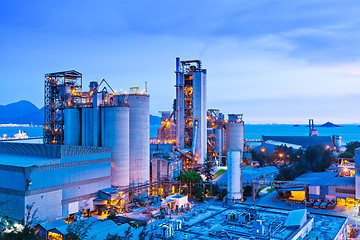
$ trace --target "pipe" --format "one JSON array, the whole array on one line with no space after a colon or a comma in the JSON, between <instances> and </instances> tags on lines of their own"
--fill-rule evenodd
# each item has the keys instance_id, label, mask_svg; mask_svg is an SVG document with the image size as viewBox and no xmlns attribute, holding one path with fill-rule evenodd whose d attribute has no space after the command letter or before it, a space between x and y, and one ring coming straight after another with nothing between
<instances>
[{"instance_id":1,"label":"pipe","mask_svg":"<svg viewBox=\"0 0 360 240\"><path fill-rule=\"evenodd\" d=\"M192 149L193 156L195 156L195 152L197 143L197 136L199 121L197 117L194 122L193 136Z\"/></svg>"}]
</instances>

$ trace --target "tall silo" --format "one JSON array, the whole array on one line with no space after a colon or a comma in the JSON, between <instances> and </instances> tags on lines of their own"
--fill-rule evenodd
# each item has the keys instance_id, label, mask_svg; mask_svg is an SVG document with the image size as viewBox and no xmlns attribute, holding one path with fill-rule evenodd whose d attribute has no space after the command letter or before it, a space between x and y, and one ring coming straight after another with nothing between
<instances>
[{"instance_id":1,"label":"tall silo","mask_svg":"<svg viewBox=\"0 0 360 240\"><path fill-rule=\"evenodd\" d=\"M242 114L229 114L228 117L228 122L226 125L226 145L227 151L232 150L239 150L244 151L244 123L242 120Z\"/></svg>"},{"instance_id":2,"label":"tall silo","mask_svg":"<svg viewBox=\"0 0 360 240\"><path fill-rule=\"evenodd\" d=\"M82 146L94 146L94 133L93 129L94 125L94 116L93 111L95 110L91 107L83 107L82 110L82 125L81 123L82 131Z\"/></svg>"},{"instance_id":3,"label":"tall silo","mask_svg":"<svg viewBox=\"0 0 360 240\"><path fill-rule=\"evenodd\" d=\"M129 106L129 122L130 122L129 126L130 140L129 139L130 147L130 167L129 165L130 173L130 177L129 179L130 183L142 183L150 180L150 119L149 121L150 112L149 95L145 94L123 94L118 96L118 102L126 102Z\"/></svg>"},{"instance_id":4,"label":"tall silo","mask_svg":"<svg viewBox=\"0 0 360 240\"><path fill-rule=\"evenodd\" d=\"M79 108L68 108L64 110L64 144L67 145L80 146L81 144L81 109Z\"/></svg>"},{"instance_id":5,"label":"tall silo","mask_svg":"<svg viewBox=\"0 0 360 240\"><path fill-rule=\"evenodd\" d=\"M242 114L229 114L228 121L226 125L226 139L227 155L228 177L228 193L227 197L229 201L234 200L242 200L242 162L244 150L244 123L242 119Z\"/></svg>"},{"instance_id":6,"label":"tall silo","mask_svg":"<svg viewBox=\"0 0 360 240\"><path fill-rule=\"evenodd\" d=\"M121 107L115 106L107 107L101 107L101 139L103 147L110 147L112 150L111 179L111 185L116 186L124 186L129 185L129 107L123 106Z\"/></svg>"},{"instance_id":7,"label":"tall silo","mask_svg":"<svg viewBox=\"0 0 360 240\"><path fill-rule=\"evenodd\" d=\"M228 172L227 170L228 178L227 197L229 201L234 200L241 200L242 198L242 182L241 177L242 179L241 166L241 161L243 153L239 150L229 150L227 155L228 161Z\"/></svg>"},{"instance_id":8,"label":"tall silo","mask_svg":"<svg viewBox=\"0 0 360 240\"><path fill-rule=\"evenodd\" d=\"M219 156L222 156L223 140L223 132L222 128L217 128L219 129L214 129L215 133L215 152L219 154Z\"/></svg>"}]
</instances>

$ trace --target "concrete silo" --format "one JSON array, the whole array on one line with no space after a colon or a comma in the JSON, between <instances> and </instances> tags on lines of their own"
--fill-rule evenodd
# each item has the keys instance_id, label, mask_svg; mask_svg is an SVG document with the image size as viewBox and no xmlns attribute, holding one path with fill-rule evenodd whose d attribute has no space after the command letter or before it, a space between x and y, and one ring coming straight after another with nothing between
<instances>
[{"instance_id":1,"label":"concrete silo","mask_svg":"<svg viewBox=\"0 0 360 240\"><path fill-rule=\"evenodd\" d=\"M120 107L116 106L109 107L101 107L101 141L103 147L109 147L112 149L111 180L111 185L116 186L124 186L129 185L129 107L125 106Z\"/></svg>"},{"instance_id":2,"label":"concrete silo","mask_svg":"<svg viewBox=\"0 0 360 240\"><path fill-rule=\"evenodd\" d=\"M82 125L81 123L82 131L82 146L94 146L94 130L93 132L94 123L93 114L94 108L90 107L83 107L82 110L82 121L81 119Z\"/></svg>"},{"instance_id":3,"label":"concrete silo","mask_svg":"<svg viewBox=\"0 0 360 240\"><path fill-rule=\"evenodd\" d=\"M64 110L64 144L67 145L80 146L81 144L81 109L79 108L68 108Z\"/></svg>"},{"instance_id":4,"label":"concrete silo","mask_svg":"<svg viewBox=\"0 0 360 240\"><path fill-rule=\"evenodd\" d=\"M130 136L129 143L129 154L130 158L129 169L130 174L129 179L130 183L142 183L150 180L150 122L149 118L150 114L149 95L145 94L136 93L132 94L123 94L118 96L118 102L125 102L129 107L129 132Z\"/></svg>"},{"instance_id":5,"label":"concrete silo","mask_svg":"<svg viewBox=\"0 0 360 240\"><path fill-rule=\"evenodd\" d=\"M241 200L242 198L242 184L241 177L242 179L241 166L241 161L243 153L239 150L229 150L227 155L228 163L228 172L227 170L228 178L228 188L227 186L228 199L229 201L234 200Z\"/></svg>"},{"instance_id":6,"label":"concrete silo","mask_svg":"<svg viewBox=\"0 0 360 240\"><path fill-rule=\"evenodd\" d=\"M229 114L228 122L226 125L226 139L227 155L228 177L228 193L227 198L234 201L242 199L242 163L244 148L244 123L242 119L242 114Z\"/></svg>"}]
</instances>

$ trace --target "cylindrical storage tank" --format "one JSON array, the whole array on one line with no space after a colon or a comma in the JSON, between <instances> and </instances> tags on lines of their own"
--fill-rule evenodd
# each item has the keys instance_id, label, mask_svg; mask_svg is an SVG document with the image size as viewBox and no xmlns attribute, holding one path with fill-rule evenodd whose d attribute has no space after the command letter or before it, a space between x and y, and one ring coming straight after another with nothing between
<instances>
[{"instance_id":1,"label":"cylindrical storage tank","mask_svg":"<svg viewBox=\"0 0 360 240\"><path fill-rule=\"evenodd\" d=\"M81 109L79 108L68 108L64 110L64 144L67 145L80 146L81 144L81 118L80 120Z\"/></svg>"},{"instance_id":2,"label":"cylindrical storage tank","mask_svg":"<svg viewBox=\"0 0 360 240\"><path fill-rule=\"evenodd\" d=\"M129 165L130 173L130 184L135 183L142 183L150 180L150 119L149 121L150 112L149 95L141 94L126 94L117 96L119 102L125 101L129 106L129 122L130 120L129 129L130 137L129 141L130 155L130 167Z\"/></svg>"},{"instance_id":3,"label":"cylindrical storage tank","mask_svg":"<svg viewBox=\"0 0 360 240\"><path fill-rule=\"evenodd\" d=\"M238 122L228 122L226 125L226 145L227 151L232 150L241 150L243 153L244 149L244 122L242 121Z\"/></svg>"},{"instance_id":4,"label":"cylindrical storage tank","mask_svg":"<svg viewBox=\"0 0 360 240\"><path fill-rule=\"evenodd\" d=\"M111 175L111 185L116 186L124 186L129 185L129 107L102 107L101 110L101 139L103 147L110 147L112 150Z\"/></svg>"},{"instance_id":5,"label":"cylindrical storage tank","mask_svg":"<svg viewBox=\"0 0 360 240\"><path fill-rule=\"evenodd\" d=\"M94 119L93 108L91 107L84 107L86 108L82 108L82 146L94 146Z\"/></svg>"},{"instance_id":6,"label":"cylindrical storage tank","mask_svg":"<svg viewBox=\"0 0 360 240\"><path fill-rule=\"evenodd\" d=\"M222 129L214 129L215 131L215 146L216 144L215 148L215 152L219 154L220 156L222 155L223 141L222 133Z\"/></svg>"},{"instance_id":7,"label":"cylindrical storage tank","mask_svg":"<svg viewBox=\"0 0 360 240\"><path fill-rule=\"evenodd\" d=\"M242 198L242 179L241 166L242 152L239 150L229 150L227 155L228 163L228 168L227 172L228 176L228 183L227 190L228 194L227 196L229 201L234 200L241 200Z\"/></svg>"}]
</instances>

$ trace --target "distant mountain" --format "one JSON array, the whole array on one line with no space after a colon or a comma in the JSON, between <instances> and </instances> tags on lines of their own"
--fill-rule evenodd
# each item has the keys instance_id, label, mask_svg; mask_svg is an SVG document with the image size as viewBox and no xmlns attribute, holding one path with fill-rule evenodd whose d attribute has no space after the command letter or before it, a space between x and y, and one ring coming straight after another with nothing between
<instances>
[{"instance_id":1,"label":"distant mountain","mask_svg":"<svg viewBox=\"0 0 360 240\"><path fill-rule=\"evenodd\" d=\"M317 127L342 127L342 126L334 124L330 122L326 122L326 123L319 126Z\"/></svg>"},{"instance_id":2,"label":"distant mountain","mask_svg":"<svg viewBox=\"0 0 360 240\"><path fill-rule=\"evenodd\" d=\"M18 124L27 124L42 125L44 120L44 108L39 109L35 105L30 102L25 100L18 101L20 102L13 103L6 105L0 105L0 124L5 124L9 123ZM161 117L157 116L150 115L150 125L161 125Z\"/></svg>"},{"instance_id":3,"label":"distant mountain","mask_svg":"<svg viewBox=\"0 0 360 240\"><path fill-rule=\"evenodd\" d=\"M42 124L43 122L43 109L40 109L30 102L25 100L21 100L21 101L13 103L6 105L0 105L0 123L3 124L9 123L20 124Z\"/></svg>"}]
</instances>

